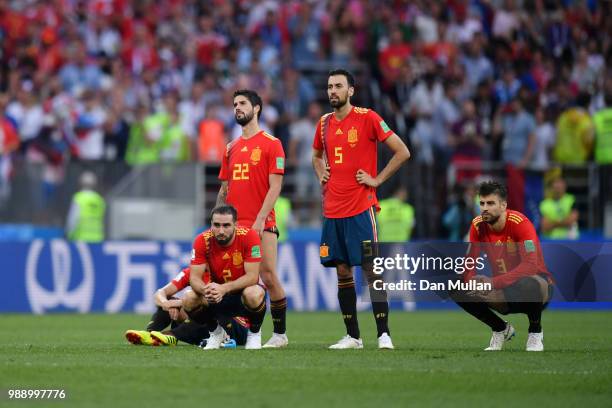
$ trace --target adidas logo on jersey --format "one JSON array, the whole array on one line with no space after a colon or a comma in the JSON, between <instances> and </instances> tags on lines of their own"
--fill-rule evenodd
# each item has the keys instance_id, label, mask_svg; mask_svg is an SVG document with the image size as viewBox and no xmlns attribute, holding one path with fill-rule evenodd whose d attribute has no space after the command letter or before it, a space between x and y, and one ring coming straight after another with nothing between
<instances>
[{"instance_id":1,"label":"adidas logo on jersey","mask_svg":"<svg viewBox=\"0 0 612 408\"><path fill-rule=\"evenodd\" d=\"M248 149L245 145L241 150L241 152L247 152L248 150Z\"/></svg>"}]
</instances>

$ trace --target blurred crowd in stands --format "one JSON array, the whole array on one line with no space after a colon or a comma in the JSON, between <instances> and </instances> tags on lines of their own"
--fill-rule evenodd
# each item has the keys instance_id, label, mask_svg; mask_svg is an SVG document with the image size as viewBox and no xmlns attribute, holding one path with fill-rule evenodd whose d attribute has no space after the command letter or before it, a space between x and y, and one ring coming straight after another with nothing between
<instances>
[{"instance_id":1,"label":"blurred crowd in stands","mask_svg":"<svg viewBox=\"0 0 612 408\"><path fill-rule=\"evenodd\" d=\"M593 160L596 136L592 116L612 103L612 2L591 0L388 0L232 0L0 0L0 196L10 181L12 160L45 163L48 179L61 182L63 165L72 160L124 161L132 165L173 161L219 162L226 142L238 136L241 129L234 123L231 97L235 88L255 88L264 100L262 127L283 140L289 164L301 169L305 181L310 178L310 148L317 118L328 109L325 86L311 73L335 67L361 67L368 82L358 84L357 93L368 93L370 103L409 144L415 161L428 165L458 164L463 169L454 175L457 183L477 177L481 161L497 160L522 168L547 170L552 162L581 164ZM310 194L305 186L297 194Z\"/></svg>"}]
</instances>

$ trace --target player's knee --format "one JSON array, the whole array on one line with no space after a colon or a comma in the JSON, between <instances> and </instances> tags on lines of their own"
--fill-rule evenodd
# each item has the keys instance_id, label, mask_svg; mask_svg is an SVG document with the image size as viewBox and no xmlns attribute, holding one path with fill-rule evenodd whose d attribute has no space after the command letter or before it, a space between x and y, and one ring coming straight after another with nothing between
<instances>
[{"instance_id":1,"label":"player's knee","mask_svg":"<svg viewBox=\"0 0 612 408\"><path fill-rule=\"evenodd\" d=\"M265 292L259 285L254 285L248 287L244 289L242 295L242 299L243 303L249 307L256 307L260 305L264 300Z\"/></svg>"},{"instance_id":2,"label":"player's knee","mask_svg":"<svg viewBox=\"0 0 612 408\"><path fill-rule=\"evenodd\" d=\"M193 310L197 308L202 305L202 298L194 292L192 291L187 291L184 296L182 300L182 305L184 310L188 312Z\"/></svg>"},{"instance_id":3,"label":"player's knee","mask_svg":"<svg viewBox=\"0 0 612 408\"><path fill-rule=\"evenodd\" d=\"M336 270L338 279L348 279L353 277L353 274L350 266L346 264L339 264L337 265L336 266Z\"/></svg>"},{"instance_id":4,"label":"player's knee","mask_svg":"<svg viewBox=\"0 0 612 408\"><path fill-rule=\"evenodd\" d=\"M533 277L526 277L521 279L506 289L507 295L513 302L536 302L541 303L544 301L545 295L544 297L545 289L537 279Z\"/></svg>"},{"instance_id":5,"label":"player's knee","mask_svg":"<svg viewBox=\"0 0 612 408\"><path fill-rule=\"evenodd\" d=\"M260 272L260 276L267 288L268 287L269 288L277 286L277 279L275 274L272 270L268 269L269 270L263 270L263 268Z\"/></svg>"}]
</instances>

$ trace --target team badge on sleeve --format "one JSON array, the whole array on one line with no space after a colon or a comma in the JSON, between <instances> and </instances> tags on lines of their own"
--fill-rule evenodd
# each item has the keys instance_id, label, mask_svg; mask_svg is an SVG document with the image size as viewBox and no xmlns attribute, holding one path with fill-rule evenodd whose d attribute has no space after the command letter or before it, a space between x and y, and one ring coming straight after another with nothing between
<instances>
[{"instance_id":1,"label":"team badge on sleeve","mask_svg":"<svg viewBox=\"0 0 612 408\"><path fill-rule=\"evenodd\" d=\"M385 133L390 131L390 129L389 127L384 120L381 120L380 123L380 125L382 129Z\"/></svg>"},{"instance_id":2,"label":"team badge on sleeve","mask_svg":"<svg viewBox=\"0 0 612 408\"><path fill-rule=\"evenodd\" d=\"M284 168L284 158L282 157L277 157L276 160L276 168L279 170L283 170Z\"/></svg>"},{"instance_id":3,"label":"team badge on sleeve","mask_svg":"<svg viewBox=\"0 0 612 408\"><path fill-rule=\"evenodd\" d=\"M194 260L195 258L195 249L192 249L191 260Z\"/></svg>"},{"instance_id":4,"label":"team badge on sleeve","mask_svg":"<svg viewBox=\"0 0 612 408\"><path fill-rule=\"evenodd\" d=\"M526 240L524 243L525 248L526 252L535 252L536 250L533 240Z\"/></svg>"},{"instance_id":5,"label":"team badge on sleeve","mask_svg":"<svg viewBox=\"0 0 612 408\"><path fill-rule=\"evenodd\" d=\"M326 245L321 245L320 248L320 257L328 257L329 255L329 247Z\"/></svg>"},{"instance_id":6,"label":"team badge on sleeve","mask_svg":"<svg viewBox=\"0 0 612 408\"><path fill-rule=\"evenodd\" d=\"M257 258L261 257L261 253L260 246L258 245L256 245L252 247L251 252L251 257Z\"/></svg>"}]
</instances>

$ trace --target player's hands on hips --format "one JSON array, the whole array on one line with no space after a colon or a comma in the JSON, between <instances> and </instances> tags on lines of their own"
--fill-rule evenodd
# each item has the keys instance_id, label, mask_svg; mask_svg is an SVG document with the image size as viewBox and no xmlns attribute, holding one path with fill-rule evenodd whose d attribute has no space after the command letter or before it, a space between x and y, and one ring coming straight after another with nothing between
<instances>
[{"instance_id":1,"label":"player's hands on hips","mask_svg":"<svg viewBox=\"0 0 612 408\"><path fill-rule=\"evenodd\" d=\"M220 303L225 293L225 289L224 286L213 282L205 286L205 291L204 295L207 301L214 303Z\"/></svg>"},{"instance_id":2,"label":"player's hands on hips","mask_svg":"<svg viewBox=\"0 0 612 408\"><path fill-rule=\"evenodd\" d=\"M359 169L356 174L356 179L359 184L361 184L369 186L375 188L379 185L378 181L369 174L363 170Z\"/></svg>"},{"instance_id":3,"label":"player's hands on hips","mask_svg":"<svg viewBox=\"0 0 612 408\"><path fill-rule=\"evenodd\" d=\"M330 177L330 168L329 164L325 164L325 167L321 174L319 176L319 181L321 185L326 183L329 181Z\"/></svg>"},{"instance_id":4,"label":"player's hands on hips","mask_svg":"<svg viewBox=\"0 0 612 408\"><path fill-rule=\"evenodd\" d=\"M263 231L264 229L266 216L261 217L263 216L258 215L255 220L251 228L257 232L260 238L263 236Z\"/></svg>"}]
</instances>

